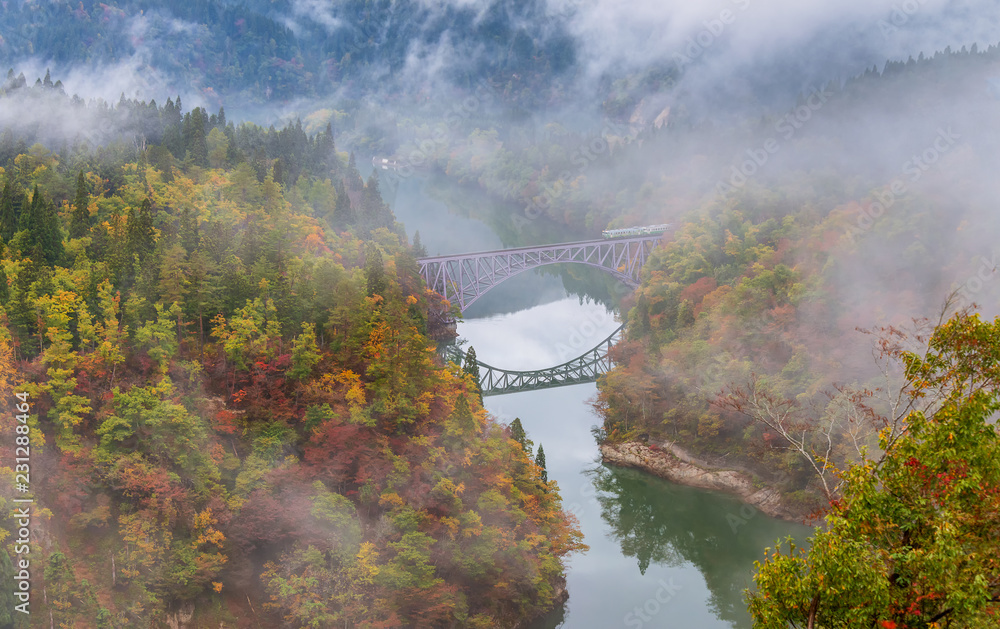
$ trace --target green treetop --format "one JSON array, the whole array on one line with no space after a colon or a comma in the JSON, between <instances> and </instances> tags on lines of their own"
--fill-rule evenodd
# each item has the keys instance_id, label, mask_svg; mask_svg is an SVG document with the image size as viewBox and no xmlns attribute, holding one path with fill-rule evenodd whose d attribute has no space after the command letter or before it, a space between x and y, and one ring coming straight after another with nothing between
<instances>
[{"instance_id":1,"label":"green treetop","mask_svg":"<svg viewBox=\"0 0 1000 629\"><path fill-rule=\"evenodd\" d=\"M993 418L1000 408L1000 318L985 324L977 315L959 314L936 329L923 356L908 352L899 353L907 376L906 394L915 409L906 416L902 433L894 432L891 420L880 435L881 458L862 460L846 469L842 497L834 501L825 526L812 539L808 553L798 549L769 551L764 563L757 563L756 591L749 594L749 605L756 627L771 629L794 627L830 628L979 627L995 626L1000 607L1000 441Z\"/></svg>"},{"instance_id":2,"label":"green treetop","mask_svg":"<svg viewBox=\"0 0 1000 629\"><path fill-rule=\"evenodd\" d=\"M521 421L519 418L515 418L510 425L511 437L520 444L522 448L526 453L530 453L533 444L528 438Z\"/></svg>"},{"instance_id":3,"label":"green treetop","mask_svg":"<svg viewBox=\"0 0 1000 629\"><path fill-rule=\"evenodd\" d=\"M535 462L541 469L541 480L546 483L548 482L547 475L545 453L542 445L540 443L537 454L535 458Z\"/></svg>"},{"instance_id":4,"label":"green treetop","mask_svg":"<svg viewBox=\"0 0 1000 629\"><path fill-rule=\"evenodd\" d=\"M83 172L81 170L78 175L69 234L69 238L80 238L87 235L90 229L89 198L86 182Z\"/></svg>"},{"instance_id":5,"label":"green treetop","mask_svg":"<svg viewBox=\"0 0 1000 629\"><path fill-rule=\"evenodd\" d=\"M475 384L476 392L478 394L481 404L482 402L482 394L480 384L480 374L477 356L474 347L470 347L466 354L466 359L462 369L464 373L470 376Z\"/></svg>"}]
</instances>

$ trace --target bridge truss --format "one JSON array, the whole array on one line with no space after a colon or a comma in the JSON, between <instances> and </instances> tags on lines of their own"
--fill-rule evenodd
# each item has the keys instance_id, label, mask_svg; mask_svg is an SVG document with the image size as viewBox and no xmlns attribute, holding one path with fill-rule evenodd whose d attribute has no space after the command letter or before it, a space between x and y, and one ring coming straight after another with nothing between
<instances>
[{"instance_id":1,"label":"bridge truss","mask_svg":"<svg viewBox=\"0 0 1000 629\"><path fill-rule=\"evenodd\" d=\"M420 271L428 287L440 294L463 312L474 302L495 286L520 273L543 266L560 263L578 263L604 269L632 287L638 287L640 271L652 250L661 238L660 234L638 237L589 241L446 256L430 257L418 260Z\"/></svg>"},{"instance_id":2,"label":"bridge truss","mask_svg":"<svg viewBox=\"0 0 1000 629\"><path fill-rule=\"evenodd\" d=\"M497 368L477 360L480 372L480 386L483 396L488 396L558 387L595 382L599 376L608 372L613 366L609 353L611 348L621 338L624 328L624 323L608 337L579 357L551 368L527 371L509 370ZM467 355L457 346L453 345L446 349L446 358L460 365L464 364Z\"/></svg>"}]
</instances>

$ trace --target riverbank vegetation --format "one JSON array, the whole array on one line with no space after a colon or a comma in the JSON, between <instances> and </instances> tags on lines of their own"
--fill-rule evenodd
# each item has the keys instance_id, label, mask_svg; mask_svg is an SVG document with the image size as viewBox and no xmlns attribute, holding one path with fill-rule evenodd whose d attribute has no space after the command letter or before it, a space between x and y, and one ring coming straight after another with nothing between
<instances>
[{"instance_id":1,"label":"riverbank vegetation","mask_svg":"<svg viewBox=\"0 0 1000 629\"><path fill-rule=\"evenodd\" d=\"M32 613L62 627L153 627L182 618L197 625L511 627L547 610L564 597L563 557L586 547L572 517L561 510L558 487L482 407L476 384L459 369L436 358L431 337L445 334L443 301L424 287L410 247L379 194L377 179L363 183L351 157L336 152L331 131L309 137L296 125L278 131L227 122L222 114L122 101L116 115L141 112L162 129L161 143L114 142L96 150L84 140L55 150L5 134L0 205L0 398L27 392L33 494ZM1 495L8 514L15 495L9 482ZM12 551L11 516L2 535L6 551ZM2 434L13 445L14 423L6 422Z\"/></svg>"},{"instance_id":2,"label":"riverbank vegetation","mask_svg":"<svg viewBox=\"0 0 1000 629\"><path fill-rule=\"evenodd\" d=\"M995 193L988 165L994 141L975 130L997 125L994 95L985 87L1000 66L1000 48L945 50L886 65L805 95L785 114L768 110L758 121L714 122L678 107L655 116L641 103L589 134L553 123L533 134L477 127L473 116L412 129L398 152L403 167L429 168L506 202L482 217L516 245L555 224L595 235L605 226L673 222L678 226L649 257L637 292L620 303L628 333L615 350L616 367L602 379L595 407L600 417L599 440L675 442L718 468L747 469L763 484L779 487L793 511L820 509L838 493L835 470L858 458L860 445L876 446L877 414L896 418L893 397L902 383L880 331L907 326L915 317L935 320L946 297L958 288L961 305L993 299L995 248L983 235L995 223L989 204ZM897 111L900 103L922 103L889 117L879 111ZM492 100L488 91L477 95L482 104Z\"/></svg>"},{"instance_id":3,"label":"riverbank vegetation","mask_svg":"<svg viewBox=\"0 0 1000 629\"><path fill-rule=\"evenodd\" d=\"M591 136L549 125L539 146L479 131L457 146L441 145L432 162L439 170L527 208L509 219L513 231L542 217L582 228L676 221L680 226L649 256L638 291L622 303L627 336L613 351L615 366L598 384L596 437L601 443L676 443L717 468L749 470L760 487L778 487L793 510L829 514L809 551L775 549L758 568L757 588L749 603L759 627L843 627L986 626L996 622L998 592L995 534L996 326L972 315L974 303L997 312L996 244L982 235L997 229L990 202L997 195L992 173L997 121L992 79L999 67L996 46L986 50L947 50L877 69L804 97L784 116L770 112L733 128L665 111L665 126L636 124L638 113Z\"/></svg>"},{"instance_id":4,"label":"riverbank vegetation","mask_svg":"<svg viewBox=\"0 0 1000 629\"><path fill-rule=\"evenodd\" d=\"M923 318L919 332L926 338L950 293L952 310L978 301L994 308L995 248L976 234L973 226L994 224L986 209L987 186L976 165L988 147L977 139L964 136L948 145L939 131L927 135L934 167L918 170L913 163L879 181L870 176L832 181L827 171L798 172L795 181L748 182L702 203L653 253L643 271L642 285L626 303L627 336L615 349L616 367L602 380L595 406L603 422L597 437L611 441L674 442L718 466L753 470L761 482L780 488L791 507L820 509L839 494L836 471L859 459L862 446L875 449L882 416L899 423L904 410L898 398L904 379L891 357L899 351L897 333ZM977 76L980 59L972 57L957 72ZM916 89L901 76L893 76L894 90ZM949 199L955 186L964 186L962 203Z\"/></svg>"},{"instance_id":5,"label":"riverbank vegetation","mask_svg":"<svg viewBox=\"0 0 1000 629\"><path fill-rule=\"evenodd\" d=\"M808 553L794 546L769 550L765 561L757 564L756 590L749 594L750 609L758 628L874 626L892 628L935 626L982 627L994 625L1000 612L1000 545L997 540L1000 487L1000 443L994 419L1000 407L1000 320L982 321L976 314L960 313L933 330L926 353L902 352L907 384L904 395L916 409L906 414L902 430L888 424L879 434L878 447L844 470L842 496L832 503L823 528L811 538Z\"/></svg>"}]
</instances>

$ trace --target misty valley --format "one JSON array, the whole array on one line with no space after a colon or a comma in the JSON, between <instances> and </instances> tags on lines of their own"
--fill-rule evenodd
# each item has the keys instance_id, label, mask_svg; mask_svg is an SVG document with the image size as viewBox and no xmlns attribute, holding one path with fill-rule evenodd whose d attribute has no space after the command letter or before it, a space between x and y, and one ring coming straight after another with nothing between
<instances>
[{"instance_id":1,"label":"misty valley","mask_svg":"<svg viewBox=\"0 0 1000 629\"><path fill-rule=\"evenodd\" d=\"M605 629L612 627L980 629L1000 624L1000 282L997 275L1000 130L1000 32L995 7L982 0L820 3L755 0L613 2L609 0L207 0L203 2L12 0L0 5L0 154L0 579L0 628L438 628Z\"/></svg>"}]
</instances>

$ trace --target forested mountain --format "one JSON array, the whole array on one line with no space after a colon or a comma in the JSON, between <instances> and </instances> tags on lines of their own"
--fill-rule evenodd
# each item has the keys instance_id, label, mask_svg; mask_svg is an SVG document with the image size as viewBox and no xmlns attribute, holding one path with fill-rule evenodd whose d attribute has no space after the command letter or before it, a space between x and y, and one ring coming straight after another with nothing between
<instances>
[{"instance_id":1,"label":"forested mountain","mask_svg":"<svg viewBox=\"0 0 1000 629\"><path fill-rule=\"evenodd\" d=\"M610 0L364 1L261 0L188 2L11 0L0 4L0 62L11 68L0 85L0 397L19 401L24 421L0 427L8 443L30 443L31 492L16 492L18 467L3 469L1 540L14 558L15 498L33 496L33 617L62 627L230 626L517 627L564 599L564 558L586 547L527 437L487 416L472 372L436 358L433 341L450 336L448 303L426 288L416 269L419 252L382 197L387 181L359 168L374 154L393 158L395 178L431 173L463 191L446 197L512 245L598 235L603 228L671 222L675 226L648 259L638 289L618 304L628 329L594 401L600 442L678 443L714 464L746 468L804 512L837 501L835 466L847 466L879 447L876 425L894 409L881 397L908 385L885 359L905 354L891 339L923 339L939 315L977 303L990 313L1000 310L996 280L1000 51L994 44L928 48L902 42L903 53L868 69L872 54L899 44L878 27L839 46L869 9L852 2L848 17L802 28L739 0L708 19L680 10L657 22L658 1L622 8ZM912 15L913 42L940 18L962 17L969 2ZM587 287L580 275L566 285L605 300L630 291ZM0 552L0 578L11 581L14 568ZM815 42L807 37L828 22L836 27ZM639 22L644 38L614 29ZM961 317L973 335L993 332ZM899 331L916 320L923 327L910 337ZM777 424L764 408L787 410ZM73 85L103 97L80 98ZM918 467L899 458L896 472Z\"/></svg>"},{"instance_id":2,"label":"forested mountain","mask_svg":"<svg viewBox=\"0 0 1000 629\"><path fill-rule=\"evenodd\" d=\"M64 627L140 627L182 621L197 626L511 626L549 609L564 596L562 558L583 547L572 518L561 510L557 486L503 427L484 414L476 383L458 367L440 363L430 336L446 335L444 302L422 286L413 254L379 193L377 178L363 182L352 156L337 153L330 131L308 137L297 124L279 131L226 121L225 114L125 101L94 113L114 121L106 146L94 151L86 140L52 149L23 140L32 130L6 130L0 201L0 396L24 400L24 424L4 423L3 434L30 443L30 494L17 494L11 481L2 492L7 545L15 498L33 497L31 616ZM11 564L0 561L0 570L11 580Z\"/></svg>"},{"instance_id":3,"label":"forested mountain","mask_svg":"<svg viewBox=\"0 0 1000 629\"><path fill-rule=\"evenodd\" d=\"M206 104L283 102L302 97L326 96L339 91L352 98L405 84L418 90L439 87L424 82L439 79L466 88L486 79L507 86L511 101L528 107L545 102L555 87L552 82L574 65L575 44L558 21L547 14L545 2L492 2L483 15L475 6L447 3L437 7L419 1L322 3L294 1L236 3L219 0L201 2L128 0L106 3L89 0L57 2L20 0L0 5L0 21L4 26L0 64L12 67L32 59L59 67L64 73L78 66L84 73L121 65L140 79L144 98L193 90ZM444 77L430 76L424 70L439 63L438 55L455 52Z\"/></svg>"},{"instance_id":4,"label":"forested mountain","mask_svg":"<svg viewBox=\"0 0 1000 629\"><path fill-rule=\"evenodd\" d=\"M628 337L617 349L618 367L603 380L597 405L611 441L638 438L675 440L709 458L737 459L771 479L782 478L782 488L806 505L823 493L807 460L787 455L777 433L717 404L719 395L761 376L775 396L795 401L806 424L835 412L857 393L876 389L880 372L870 353L875 337L856 332L880 324L903 325L914 317L937 317L943 302L956 289L961 305L976 303L993 313L997 308L995 231L999 227L991 200L999 193L992 172L1000 142L996 82L1000 69L1000 48L991 45L919 53L800 96L796 104L758 118L724 122L703 121L676 107L655 111L634 102L621 120L584 134L554 122L532 138L494 128L439 134L435 126L420 128L398 150L405 167L433 169L511 203L509 213L482 215L511 246L527 244L545 224L563 224L591 234L604 227L672 222L678 227L645 266L642 287L623 305ZM833 450L841 463L852 456L847 432Z\"/></svg>"},{"instance_id":5,"label":"forested mountain","mask_svg":"<svg viewBox=\"0 0 1000 629\"><path fill-rule=\"evenodd\" d=\"M684 217L681 226L654 253L643 271L643 286L627 301L628 338L616 348L618 366L604 379L596 405L604 419L602 438L612 442L639 438L679 442L711 460L746 464L803 505L825 506L836 475L820 459L841 468L859 457L859 447L878 448L872 416L892 416L892 396L903 375L889 358L898 341L895 335L927 317L915 336L926 338L926 327L941 316L976 304L988 313L999 312L995 239L997 222L990 198L995 198L996 99L988 81L998 69L996 47L984 52L949 53L869 72L828 95L821 108L771 154L763 148L778 128L770 119L743 136L748 149L702 179L702 194L676 182L649 191L645 199L655 210L647 217ZM686 192L696 211L673 215L673 201L665 201L669 188ZM762 410L766 406L785 419L783 426ZM885 103L889 116L870 109L874 103Z\"/></svg>"}]
</instances>

